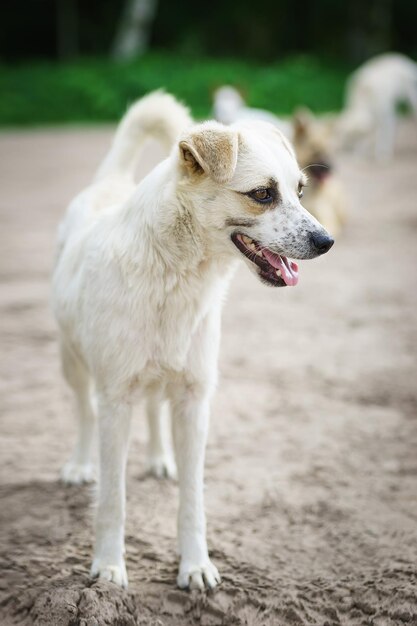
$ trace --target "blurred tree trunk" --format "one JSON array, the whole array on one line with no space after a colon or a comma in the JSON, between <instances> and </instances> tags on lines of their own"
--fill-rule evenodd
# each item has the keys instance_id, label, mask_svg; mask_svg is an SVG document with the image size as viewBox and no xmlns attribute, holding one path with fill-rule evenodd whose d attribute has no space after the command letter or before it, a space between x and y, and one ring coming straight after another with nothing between
<instances>
[{"instance_id":1,"label":"blurred tree trunk","mask_svg":"<svg viewBox=\"0 0 417 626\"><path fill-rule=\"evenodd\" d=\"M390 51L392 43L392 0L379 0L373 3L371 18L371 27L374 33L373 42L376 54L383 51Z\"/></svg>"},{"instance_id":2,"label":"blurred tree trunk","mask_svg":"<svg viewBox=\"0 0 417 626\"><path fill-rule=\"evenodd\" d=\"M351 0L348 6L349 13L347 39L348 55L349 59L356 63L359 63L374 55L391 49L392 39L392 0L369 0L365 2L362 0Z\"/></svg>"},{"instance_id":3,"label":"blurred tree trunk","mask_svg":"<svg viewBox=\"0 0 417 626\"><path fill-rule=\"evenodd\" d=\"M66 60L75 57L78 53L78 26L76 0L57 0L56 16L57 22L57 51L59 59Z\"/></svg>"},{"instance_id":4,"label":"blurred tree trunk","mask_svg":"<svg viewBox=\"0 0 417 626\"><path fill-rule=\"evenodd\" d=\"M157 0L126 0L112 49L112 55L115 59L124 60L139 56L147 50L149 45L151 26L156 13L157 5Z\"/></svg>"}]
</instances>

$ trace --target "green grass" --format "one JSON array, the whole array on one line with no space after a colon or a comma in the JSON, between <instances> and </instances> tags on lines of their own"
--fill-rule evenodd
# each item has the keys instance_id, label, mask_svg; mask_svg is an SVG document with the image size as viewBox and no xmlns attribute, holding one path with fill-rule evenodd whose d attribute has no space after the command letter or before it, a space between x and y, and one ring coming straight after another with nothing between
<instances>
[{"instance_id":1,"label":"green grass","mask_svg":"<svg viewBox=\"0 0 417 626\"><path fill-rule=\"evenodd\" d=\"M342 103L345 79L348 73L347 69L309 57L295 57L270 65L264 65L231 59L192 58L165 53L151 53L133 62L118 64L105 59L86 59L64 64L37 62L20 65L0 65L0 125L5 126L51 124L72 122L116 121L131 102L148 92L161 87L174 94L188 104L197 118L204 118L210 115L212 93L215 88L223 84L232 84L241 89L250 105L268 109L278 114L289 114L298 105L308 106L315 112L325 112L339 109Z\"/></svg>"}]
</instances>

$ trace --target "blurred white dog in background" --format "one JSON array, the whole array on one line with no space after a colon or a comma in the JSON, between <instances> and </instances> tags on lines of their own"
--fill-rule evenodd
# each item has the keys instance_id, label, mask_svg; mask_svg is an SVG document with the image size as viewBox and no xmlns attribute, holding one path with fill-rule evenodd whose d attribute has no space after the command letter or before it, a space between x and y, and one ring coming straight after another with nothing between
<instances>
[{"instance_id":1,"label":"blurred white dog in background","mask_svg":"<svg viewBox=\"0 0 417 626\"><path fill-rule=\"evenodd\" d=\"M248 107L239 91L234 87L229 85L225 85L216 90L214 94L213 109L214 118L221 123L228 125L241 120L260 120L271 123L275 126L291 141L292 137L292 128L291 123L278 117L269 111L263 109Z\"/></svg>"},{"instance_id":2,"label":"blurred white dog in background","mask_svg":"<svg viewBox=\"0 0 417 626\"><path fill-rule=\"evenodd\" d=\"M341 148L348 147L364 151L378 160L386 160L392 157L394 149L399 104L406 104L416 116L417 112L417 64L410 59L400 54L390 53L378 56L369 60L353 73L347 84L346 97L346 105L339 118L335 122L334 129L336 141Z\"/></svg>"}]
</instances>

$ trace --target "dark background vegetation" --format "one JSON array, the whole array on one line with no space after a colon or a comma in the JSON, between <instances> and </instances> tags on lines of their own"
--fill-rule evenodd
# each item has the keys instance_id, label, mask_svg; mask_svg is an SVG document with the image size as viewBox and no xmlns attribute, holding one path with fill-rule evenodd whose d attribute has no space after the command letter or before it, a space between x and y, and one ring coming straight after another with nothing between
<instances>
[{"instance_id":1,"label":"dark background vegetation","mask_svg":"<svg viewBox=\"0 0 417 626\"><path fill-rule=\"evenodd\" d=\"M345 78L349 72L366 58L383 51L396 50L415 57L417 53L415 26L417 22L417 2L413 0L296 0L241 0L233 2L214 0L207 2L160 0L149 26L149 39L144 53L125 61L116 61L110 57L116 33L128 0L5 0L2 4L0 31L0 124L15 124L116 119L132 100L152 89L164 87L189 102L197 116L206 116L210 111L212 91L221 84L230 83L240 88L250 103L282 114L288 113L299 104L305 104L317 111L330 111L342 107Z\"/></svg>"},{"instance_id":2,"label":"dark background vegetation","mask_svg":"<svg viewBox=\"0 0 417 626\"><path fill-rule=\"evenodd\" d=\"M412 56L417 50L416 28L417 18L417 2L413 0L272 0L241 0L235 1L213 0L202 2L191 0L159 0L151 32L151 48L193 55L230 56L267 61L274 61L283 55L307 53L359 63L370 55L392 48ZM107 55L115 35L115 27L123 10L124 0L3 0L0 57L7 61L32 58L56 59L60 56L89 55ZM60 23L63 19L71 41L68 51L60 46Z\"/></svg>"}]
</instances>

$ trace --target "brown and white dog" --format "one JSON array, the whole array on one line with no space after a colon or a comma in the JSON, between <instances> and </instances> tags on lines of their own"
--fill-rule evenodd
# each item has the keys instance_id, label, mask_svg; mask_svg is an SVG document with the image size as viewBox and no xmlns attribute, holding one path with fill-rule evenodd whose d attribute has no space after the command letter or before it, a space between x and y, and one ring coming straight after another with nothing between
<instances>
[{"instance_id":1,"label":"brown and white dog","mask_svg":"<svg viewBox=\"0 0 417 626\"><path fill-rule=\"evenodd\" d=\"M308 176L308 184L304 190L303 205L334 237L339 235L345 222L346 212L346 197L344 189L334 170L331 147L331 128L328 124L317 118L308 110L304 108L296 111L293 117L293 129L292 140L300 167Z\"/></svg>"}]
</instances>

